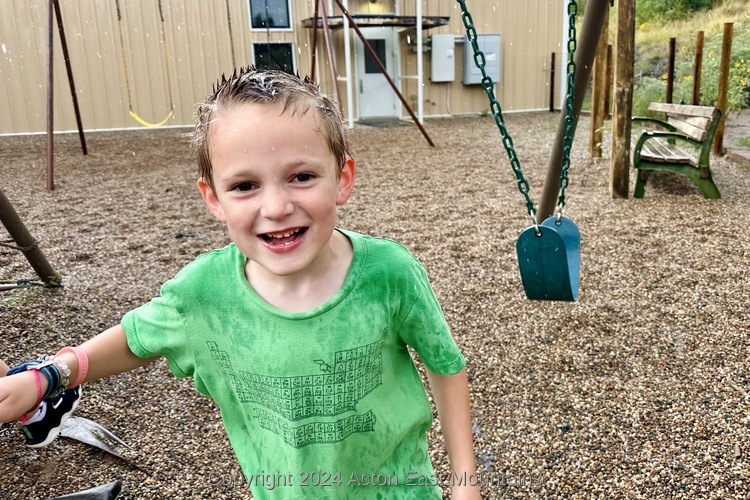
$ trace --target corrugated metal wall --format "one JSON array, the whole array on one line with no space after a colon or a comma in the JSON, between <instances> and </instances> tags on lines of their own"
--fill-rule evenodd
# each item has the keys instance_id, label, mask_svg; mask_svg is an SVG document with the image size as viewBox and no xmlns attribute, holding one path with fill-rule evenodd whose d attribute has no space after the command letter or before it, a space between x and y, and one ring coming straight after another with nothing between
<instances>
[{"instance_id":1,"label":"corrugated metal wall","mask_svg":"<svg viewBox=\"0 0 750 500\"><path fill-rule=\"evenodd\" d=\"M252 42L281 41L294 43L296 70L302 75L310 73L312 30L301 28L300 21L313 15L314 0L291 0L293 30L250 30L248 0L228 0L212 0L162 0L169 72L165 65L158 0L120 0L122 21L119 25L115 0L59 0L83 122L85 129L141 127L129 114L128 89L133 110L147 122L158 123L169 114L171 95L175 113L166 125L191 125L195 103L205 97L219 74L233 70L229 31L230 21L237 66L252 63ZM546 109L549 105L549 53L556 51L560 68L565 2L561 0L469 0L478 33L502 33L502 81L496 92L504 110ZM1 0L0 9L0 104L2 111L0 134L44 131L46 126L46 38L47 0ZM480 87L461 84L461 44L456 46L456 82L430 84L430 53L424 53L425 116L485 111L489 106ZM76 126L60 42L55 24L55 115L54 130L74 130ZM423 0L423 16L450 16L450 25L424 32L425 39L433 33L464 34L458 3L453 0ZM416 15L416 0L349 0L350 13L395 12L398 3L401 15ZM401 33L401 75L416 75L416 54L408 43L416 44L413 30ZM323 38L320 31L316 73L324 92L332 93ZM345 75L342 31L336 31L338 75ZM402 93L416 106L416 81L403 79ZM346 96L344 82L339 83L342 99ZM123 60L123 51L127 65L127 85ZM122 26L123 49L118 36Z\"/></svg>"}]
</instances>

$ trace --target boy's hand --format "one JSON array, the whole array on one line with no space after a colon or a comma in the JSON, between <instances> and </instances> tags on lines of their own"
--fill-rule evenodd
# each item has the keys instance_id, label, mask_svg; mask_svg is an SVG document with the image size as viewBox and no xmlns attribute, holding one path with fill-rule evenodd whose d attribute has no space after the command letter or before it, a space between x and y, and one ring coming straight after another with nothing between
<instances>
[{"instance_id":1,"label":"boy's hand","mask_svg":"<svg viewBox=\"0 0 750 500\"><path fill-rule=\"evenodd\" d=\"M19 419L22 415L30 410L36 404L38 393L35 376L30 370L12 375L0 377L0 423L10 422Z\"/></svg>"}]
</instances>

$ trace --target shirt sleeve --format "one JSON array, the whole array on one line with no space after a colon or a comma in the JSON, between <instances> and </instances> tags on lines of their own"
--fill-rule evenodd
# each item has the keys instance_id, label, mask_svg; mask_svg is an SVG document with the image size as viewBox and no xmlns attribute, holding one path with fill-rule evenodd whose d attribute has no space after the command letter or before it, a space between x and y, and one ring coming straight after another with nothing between
<instances>
[{"instance_id":1,"label":"shirt sleeve","mask_svg":"<svg viewBox=\"0 0 750 500\"><path fill-rule=\"evenodd\" d=\"M129 348L136 356L144 358L159 356L163 356L167 359L170 370L176 377L180 378L192 375L194 363L188 349L186 349L185 319L179 299L180 295L177 291L180 287L180 281L177 277L163 284L160 294L147 303L125 314L121 321L121 325L125 331Z\"/></svg>"},{"instance_id":2,"label":"shirt sleeve","mask_svg":"<svg viewBox=\"0 0 750 500\"><path fill-rule=\"evenodd\" d=\"M407 288L410 292L406 295L412 303L407 305L405 317L399 328L399 336L405 343L413 348L430 371L443 376L456 374L465 367L466 361L451 334L450 329L445 319L441 308L429 282L425 270L415 258L411 256L412 262L407 272Z\"/></svg>"}]
</instances>

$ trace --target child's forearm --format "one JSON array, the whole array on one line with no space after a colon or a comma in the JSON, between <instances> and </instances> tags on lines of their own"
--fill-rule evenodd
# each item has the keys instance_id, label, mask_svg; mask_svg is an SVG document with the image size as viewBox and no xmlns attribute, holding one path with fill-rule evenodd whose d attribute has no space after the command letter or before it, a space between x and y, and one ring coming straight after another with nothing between
<instances>
[{"instance_id":1,"label":"child's forearm","mask_svg":"<svg viewBox=\"0 0 750 500\"><path fill-rule=\"evenodd\" d=\"M112 375L132 370L150 363L153 359L139 358L132 353L127 344L126 334L120 325L116 325L78 346L86 353L88 360L88 370L83 382L89 382ZM67 364L71 371L71 381L77 378L79 368L77 356L73 352L65 351L58 356Z\"/></svg>"},{"instance_id":2,"label":"child's forearm","mask_svg":"<svg viewBox=\"0 0 750 500\"><path fill-rule=\"evenodd\" d=\"M143 359L136 356L130 351L124 330L119 325L109 329L81 345L80 349L85 353L88 363L88 370L82 382L90 382L111 375L131 370L149 363L154 359ZM32 409L41 395L47 391L47 379L34 370L28 370L16 374L0 378L0 422L7 422L18 418L24 413ZM70 381L78 380L80 366L78 356L67 349L58 356L70 370Z\"/></svg>"},{"instance_id":3,"label":"child's forearm","mask_svg":"<svg viewBox=\"0 0 750 500\"><path fill-rule=\"evenodd\" d=\"M441 376L427 370L429 382L438 413L452 470L457 476L466 478L462 485L452 484L452 498L480 498L479 485L476 479L476 467L473 443L468 383L467 375L465 370L450 376Z\"/></svg>"}]
</instances>

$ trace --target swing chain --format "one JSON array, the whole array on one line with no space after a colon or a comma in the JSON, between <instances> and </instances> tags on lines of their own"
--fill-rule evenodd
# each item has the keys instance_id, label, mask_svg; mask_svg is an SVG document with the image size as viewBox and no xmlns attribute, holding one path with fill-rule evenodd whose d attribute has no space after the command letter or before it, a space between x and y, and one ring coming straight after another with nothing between
<instances>
[{"instance_id":1,"label":"swing chain","mask_svg":"<svg viewBox=\"0 0 750 500\"><path fill-rule=\"evenodd\" d=\"M465 0L457 0L461 7L463 23L474 54L474 61L482 75L481 85L490 102L490 108L496 124L501 132L503 143L508 155L512 169L516 177L518 189L526 201L526 207L536 227L536 210L529 195L530 188L529 184L522 174L520 163L514 148L512 139L506 128L501 107L494 94L493 80L487 74L485 69L486 59L478 44L478 35L471 15L466 6Z\"/></svg>"},{"instance_id":2,"label":"swing chain","mask_svg":"<svg viewBox=\"0 0 750 500\"><path fill-rule=\"evenodd\" d=\"M524 196L528 212L532 219L534 227L538 227L535 208L529 194L530 187L521 170L520 162L517 156L512 139L506 128L501 107L495 96L492 79L487 74L485 68L486 59L478 44L478 35L471 15L466 5L466 0L455 0L460 4L463 23L474 54L474 62L482 75L481 85L490 102L490 109L501 134L504 146L508 155L512 169L516 177L519 191ZM572 146L572 138L574 107L574 77L576 65L572 58L576 48L576 36L575 19L578 9L577 0L570 0L568 5L569 27L568 51L569 57L567 68L567 79L568 87L566 101L565 136L560 184L561 192L558 202L560 209L560 217L565 203L565 189L569 185L568 172L570 164L570 150Z\"/></svg>"},{"instance_id":3,"label":"swing chain","mask_svg":"<svg viewBox=\"0 0 750 500\"><path fill-rule=\"evenodd\" d=\"M568 172L570 165L570 155L572 147L574 122L575 84L576 62L575 64L574 57L577 46L576 29L575 20L578 10L578 6L575 0L570 0L568 7L569 28L568 35L568 46L567 83L565 129L561 169L560 188L560 194L558 200L558 222L562 216L562 212L565 205L565 191L569 184Z\"/></svg>"}]
</instances>

